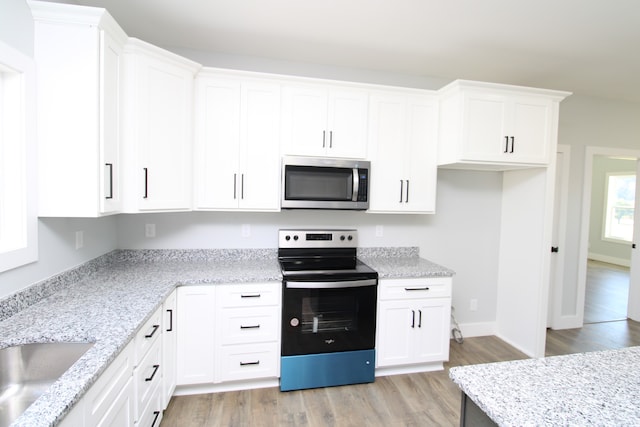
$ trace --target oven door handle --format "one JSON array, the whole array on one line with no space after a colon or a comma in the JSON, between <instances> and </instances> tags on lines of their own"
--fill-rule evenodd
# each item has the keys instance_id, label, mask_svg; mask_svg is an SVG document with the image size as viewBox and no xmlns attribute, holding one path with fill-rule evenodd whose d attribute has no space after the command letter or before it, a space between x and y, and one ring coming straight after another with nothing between
<instances>
[{"instance_id":1,"label":"oven door handle","mask_svg":"<svg viewBox=\"0 0 640 427\"><path fill-rule=\"evenodd\" d=\"M285 281L286 288L295 289L330 289L349 288L356 287L373 286L377 285L377 279L366 279L364 280L342 281L312 282L313 281Z\"/></svg>"}]
</instances>

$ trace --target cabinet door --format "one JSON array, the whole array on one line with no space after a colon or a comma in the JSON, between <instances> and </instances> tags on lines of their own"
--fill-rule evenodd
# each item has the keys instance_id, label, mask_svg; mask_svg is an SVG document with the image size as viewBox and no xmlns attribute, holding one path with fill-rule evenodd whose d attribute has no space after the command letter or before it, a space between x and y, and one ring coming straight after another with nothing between
<instances>
[{"instance_id":1,"label":"cabinet door","mask_svg":"<svg viewBox=\"0 0 640 427\"><path fill-rule=\"evenodd\" d=\"M408 121L407 126L408 130L406 148L404 152L405 162L405 194L404 203L400 206L404 212L421 213L435 213L435 209L437 174L437 108L435 100L411 97L407 107Z\"/></svg>"},{"instance_id":2,"label":"cabinet door","mask_svg":"<svg viewBox=\"0 0 640 427\"><path fill-rule=\"evenodd\" d=\"M328 101L328 122L326 127L328 134L325 143L327 149L326 154L332 157L359 158L367 158L367 128L368 106L368 95L367 91L349 90L330 90Z\"/></svg>"},{"instance_id":3,"label":"cabinet door","mask_svg":"<svg viewBox=\"0 0 640 427\"><path fill-rule=\"evenodd\" d=\"M470 92L464 95L464 111L463 121L464 125L461 158L465 160L480 161L507 161L504 156L508 150L505 138L509 135L506 121L508 104L504 96L491 94Z\"/></svg>"},{"instance_id":4,"label":"cabinet door","mask_svg":"<svg viewBox=\"0 0 640 427\"><path fill-rule=\"evenodd\" d=\"M177 321L179 326L177 338L177 385L183 385L209 383L214 382L214 360L215 348L214 344L215 324L215 286L187 286L178 288L177 301Z\"/></svg>"},{"instance_id":5,"label":"cabinet door","mask_svg":"<svg viewBox=\"0 0 640 427\"><path fill-rule=\"evenodd\" d=\"M326 89L314 86L285 86L283 90L282 125L283 150L284 154L292 155L325 156L329 136L327 130L327 109L328 95Z\"/></svg>"},{"instance_id":6,"label":"cabinet door","mask_svg":"<svg viewBox=\"0 0 640 427\"><path fill-rule=\"evenodd\" d=\"M510 133L513 138L513 145L509 151L513 160L524 163L543 164L549 164L549 154L552 131L551 125L552 119L552 102L548 99L529 97L515 97L512 102L510 123L511 127Z\"/></svg>"},{"instance_id":7,"label":"cabinet door","mask_svg":"<svg viewBox=\"0 0 640 427\"><path fill-rule=\"evenodd\" d=\"M238 207L239 190L238 186L240 132L240 102L241 86L239 81L208 78L199 78L197 82L196 95L197 112L196 117L196 145L195 149L196 173L196 209L216 208L221 209L230 209Z\"/></svg>"},{"instance_id":8,"label":"cabinet door","mask_svg":"<svg viewBox=\"0 0 640 427\"><path fill-rule=\"evenodd\" d=\"M177 381L177 295L177 291L174 290L171 294L165 301L163 305L163 317L162 322L163 326L162 333L162 346L163 355L162 362L163 366L162 373L162 408L166 409L175 389Z\"/></svg>"},{"instance_id":9,"label":"cabinet door","mask_svg":"<svg viewBox=\"0 0 640 427\"><path fill-rule=\"evenodd\" d=\"M412 363L413 357L413 348L415 336L415 325L412 329L413 314L408 301L380 301L378 307L377 341L376 346L377 367L391 366Z\"/></svg>"},{"instance_id":10,"label":"cabinet door","mask_svg":"<svg viewBox=\"0 0 640 427\"><path fill-rule=\"evenodd\" d=\"M414 341L415 347L415 356L417 361L422 362L439 362L448 360L449 351L450 321L450 299L446 298L423 299L415 302L415 311L416 315L415 328L417 334Z\"/></svg>"},{"instance_id":11,"label":"cabinet door","mask_svg":"<svg viewBox=\"0 0 640 427\"><path fill-rule=\"evenodd\" d=\"M406 100L403 96L383 95L371 95L370 112L371 117L369 130L371 158L370 205L370 211L398 211L404 199L404 165L406 133Z\"/></svg>"},{"instance_id":12,"label":"cabinet door","mask_svg":"<svg viewBox=\"0 0 640 427\"><path fill-rule=\"evenodd\" d=\"M101 155L99 167L102 172L100 176L100 213L118 213L122 208L122 200L120 182L120 109L122 47L106 31L100 30L100 39L101 68L100 77L100 99L101 103L100 116L100 151Z\"/></svg>"},{"instance_id":13,"label":"cabinet door","mask_svg":"<svg viewBox=\"0 0 640 427\"><path fill-rule=\"evenodd\" d=\"M280 86L275 84L256 82L244 82L241 88L241 118L240 123L239 208L249 210L279 210L280 182L280 152L279 148L280 112Z\"/></svg>"},{"instance_id":14,"label":"cabinet door","mask_svg":"<svg viewBox=\"0 0 640 427\"><path fill-rule=\"evenodd\" d=\"M192 71L163 60L159 57L135 52L135 70L136 76L133 102L137 117L128 124L134 128L131 144L137 144L137 167L133 174L134 182L126 183L137 190L135 210L182 210L191 209L191 145L193 75Z\"/></svg>"}]
</instances>

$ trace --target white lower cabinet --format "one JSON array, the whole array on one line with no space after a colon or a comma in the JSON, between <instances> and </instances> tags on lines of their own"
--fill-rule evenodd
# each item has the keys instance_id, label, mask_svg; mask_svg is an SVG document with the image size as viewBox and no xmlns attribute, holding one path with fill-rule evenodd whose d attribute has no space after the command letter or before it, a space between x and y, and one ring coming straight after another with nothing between
<instances>
[{"instance_id":1,"label":"white lower cabinet","mask_svg":"<svg viewBox=\"0 0 640 427\"><path fill-rule=\"evenodd\" d=\"M265 283L208 285L180 287L178 292L178 386L181 395L197 391L210 391L256 387L256 382L271 380L275 386L279 376L280 354L281 282L267 282Z\"/></svg>"},{"instance_id":2,"label":"white lower cabinet","mask_svg":"<svg viewBox=\"0 0 640 427\"><path fill-rule=\"evenodd\" d=\"M381 375L404 372L415 372L441 369L444 361L448 360L449 352L451 292L451 277L437 278L396 279L380 280L379 291L376 356L377 375Z\"/></svg>"}]
</instances>

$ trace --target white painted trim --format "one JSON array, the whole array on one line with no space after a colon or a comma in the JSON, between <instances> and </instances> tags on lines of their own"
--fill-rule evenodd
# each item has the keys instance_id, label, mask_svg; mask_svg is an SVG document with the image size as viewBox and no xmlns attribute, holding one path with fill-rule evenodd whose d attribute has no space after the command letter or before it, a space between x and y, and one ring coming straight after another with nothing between
<instances>
[{"instance_id":1,"label":"white painted trim","mask_svg":"<svg viewBox=\"0 0 640 427\"><path fill-rule=\"evenodd\" d=\"M430 363L414 364L406 365L383 367L376 367L375 372L375 376L377 377L393 375L406 374L425 372L441 371L444 369L443 362L434 362Z\"/></svg>"},{"instance_id":2,"label":"white painted trim","mask_svg":"<svg viewBox=\"0 0 640 427\"><path fill-rule=\"evenodd\" d=\"M574 315L563 315L558 318L554 323L554 325L550 328L554 330L571 329L579 328L583 326L582 318L578 318L578 316Z\"/></svg>"},{"instance_id":3,"label":"white painted trim","mask_svg":"<svg viewBox=\"0 0 640 427\"><path fill-rule=\"evenodd\" d=\"M583 197L581 221L579 253L578 264L578 274L576 294L576 316L579 321L579 327L582 327L584 320L584 310L586 286L587 268L587 262L589 254L589 231L591 196L591 188L593 168L593 157L596 155L626 157L640 159L640 150L605 147L598 147L588 146L585 151L585 163L583 181ZM630 295L633 291L631 288L634 284L630 282ZM640 201L636 199L636 207ZM634 285L640 287L640 282Z\"/></svg>"},{"instance_id":4,"label":"white painted trim","mask_svg":"<svg viewBox=\"0 0 640 427\"><path fill-rule=\"evenodd\" d=\"M174 391L173 396L183 396L188 395L212 393L232 391L256 389L261 388L279 387L280 383L279 378L267 378L265 379L261 379L241 381L235 381L219 383L212 383L188 385L178 385Z\"/></svg>"},{"instance_id":5,"label":"white painted trim","mask_svg":"<svg viewBox=\"0 0 640 427\"><path fill-rule=\"evenodd\" d=\"M559 197L558 199L562 201L560 207L559 206L556 242L559 252L555 254L556 258L555 267L554 288L548 291L553 293L551 300L552 304L548 309L551 314L550 324L549 326L555 329L560 329L562 314L562 300L564 280L564 269L566 248L567 220L567 203L569 192L569 186L571 155L571 146L564 144L558 144L556 152L563 154L563 162L561 170L562 174L560 181L561 188L554 188L554 192L559 192ZM556 198L554 193L554 204Z\"/></svg>"},{"instance_id":6,"label":"white painted trim","mask_svg":"<svg viewBox=\"0 0 640 427\"><path fill-rule=\"evenodd\" d=\"M630 260L606 255L589 252L588 259L594 260L616 265L627 267L631 266Z\"/></svg>"},{"instance_id":7,"label":"white painted trim","mask_svg":"<svg viewBox=\"0 0 640 427\"><path fill-rule=\"evenodd\" d=\"M495 335L496 331L496 321L490 322L464 323L459 325L463 338L472 337L490 336Z\"/></svg>"}]
</instances>

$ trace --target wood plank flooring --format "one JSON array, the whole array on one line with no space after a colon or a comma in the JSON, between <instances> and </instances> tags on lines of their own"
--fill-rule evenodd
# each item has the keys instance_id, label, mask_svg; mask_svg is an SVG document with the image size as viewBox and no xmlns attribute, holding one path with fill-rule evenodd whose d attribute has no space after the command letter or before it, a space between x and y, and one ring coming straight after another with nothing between
<instances>
[{"instance_id":1,"label":"wood plank flooring","mask_svg":"<svg viewBox=\"0 0 640 427\"><path fill-rule=\"evenodd\" d=\"M161 427L270 426L341 426L459 426L460 390L448 379L448 367L527 358L524 354L495 337L466 338L462 344L451 341L450 360L443 371L427 373L378 377L374 383L368 384L286 392L280 392L278 388L261 389L202 395L174 397L165 412ZM547 355L555 355L640 345L640 323L629 321L589 324L580 329L547 332Z\"/></svg>"},{"instance_id":2,"label":"wood plank flooring","mask_svg":"<svg viewBox=\"0 0 640 427\"><path fill-rule=\"evenodd\" d=\"M627 316L627 306L629 287L629 268L592 260L588 260L585 298L584 317L584 323L592 323L617 320L624 320Z\"/></svg>"}]
</instances>

